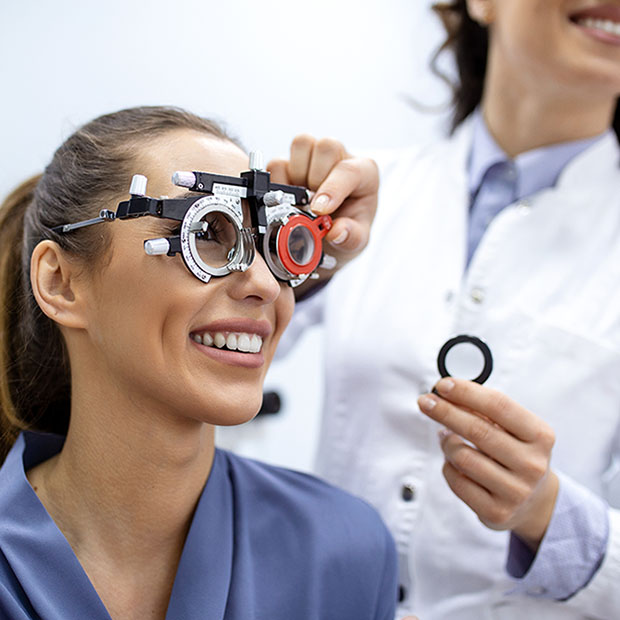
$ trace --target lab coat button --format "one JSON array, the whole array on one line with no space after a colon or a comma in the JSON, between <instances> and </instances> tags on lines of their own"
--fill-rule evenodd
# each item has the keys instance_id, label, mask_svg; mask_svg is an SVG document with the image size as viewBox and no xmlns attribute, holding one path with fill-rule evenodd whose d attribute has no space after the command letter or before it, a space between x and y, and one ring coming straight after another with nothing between
<instances>
[{"instance_id":1,"label":"lab coat button","mask_svg":"<svg viewBox=\"0 0 620 620\"><path fill-rule=\"evenodd\" d=\"M470 295L472 301L477 304L481 304L484 300L485 296L484 291L478 288L475 288L471 290Z\"/></svg>"},{"instance_id":2,"label":"lab coat button","mask_svg":"<svg viewBox=\"0 0 620 620\"><path fill-rule=\"evenodd\" d=\"M401 490L401 496L404 501L409 502L415 500L416 489L414 485L410 484L404 484Z\"/></svg>"},{"instance_id":3,"label":"lab coat button","mask_svg":"<svg viewBox=\"0 0 620 620\"><path fill-rule=\"evenodd\" d=\"M531 203L530 201L526 199L521 199L517 204L518 209L519 213L523 214L524 215L529 214L531 209Z\"/></svg>"}]
</instances>

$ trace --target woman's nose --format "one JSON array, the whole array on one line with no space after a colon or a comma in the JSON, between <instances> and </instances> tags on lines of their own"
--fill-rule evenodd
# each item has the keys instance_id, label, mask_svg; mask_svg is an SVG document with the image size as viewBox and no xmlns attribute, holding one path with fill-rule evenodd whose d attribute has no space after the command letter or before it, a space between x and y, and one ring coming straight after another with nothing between
<instances>
[{"instance_id":1,"label":"woman's nose","mask_svg":"<svg viewBox=\"0 0 620 620\"><path fill-rule=\"evenodd\" d=\"M281 291L281 284L275 277L267 265L263 257L257 251L249 268L243 272L237 272L228 276L227 279L231 281L231 288L230 292L233 297L237 299L254 299L259 303L264 304L273 303L277 298Z\"/></svg>"}]
</instances>

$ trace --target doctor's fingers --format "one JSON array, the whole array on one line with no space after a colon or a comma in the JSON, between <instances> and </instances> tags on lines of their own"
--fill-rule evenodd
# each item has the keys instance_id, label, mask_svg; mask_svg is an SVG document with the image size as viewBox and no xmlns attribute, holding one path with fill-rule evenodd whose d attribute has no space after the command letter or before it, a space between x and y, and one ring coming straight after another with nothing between
<instances>
[{"instance_id":1,"label":"doctor's fingers","mask_svg":"<svg viewBox=\"0 0 620 620\"><path fill-rule=\"evenodd\" d=\"M509 518L499 506L490 492L469 478L453 466L450 462L446 461L443 467L443 474L445 479L453 493L468 506L469 506L482 522L489 527L493 529L506 529L496 524L503 523L508 523Z\"/></svg>"},{"instance_id":2,"label":"doctor's fingers","mask_svg":"<svg viewBox=\"0 0 620 620\"><path fill-rule=\"evenodd\" d=\"M507 511L516 511L531 497L539 480L544 476L546 468L537 479L527 480L515 472L509 470L488 456L464 442L460 437L449 431L441 430L440 435L441 446L447 462L460 473L490 493L495 499L498 504L505 507Z\"/></svg>"},{"instance_id":3,"label":"doctor's fingers","mask_svg":"<svg viewBox=\"0 0 620 620\"><path fill-rule=\"evenodd\" d=\"M349 157L343 144L332 138L316 139L306 133L295 137L291 143L288 173L292 183L296 185L303 185L314 191L318 188L336 164Z\"/></svg>"},{"instance_id":4,"label":"doctor's fingers","mask_svg":"<svg viewBox=\"0 0 620 620\"><path fill-rule=\"evenodd\" d=\"M317 214L330 213L332 217L332 227L324 239L332 244L333 254L341 266L356 255L368 243L371 228L377 208L378 177L375 163L371 160L350 159L335 168L321 188L321 195L327 199L328 203L324 210L319 211L315 201L312 206ZM284 160L273 160L268 166L273 182L289 184L292 182L288 174L288 163Z\"/></svg>"},{"instance_id":5,"label":"doctor's fingers","mask_svg":"<svg viewBox=\"0 0 620 620\"><path fill-rule=\"evenodd\" d=\"M304 134L296 137L292 142L290 160L276 159L269 162L268 167L273 181L303 186L315 192L311 205L312 210L318 214L333 214L349 198L356 199L357 203L363 202L363 209L358 209L358 213L342 213L338 215L350 216L358 221L363 214L372 222L376 208L379 183L379 174L377 164L369 158L351 157L342 144L333 139L327 138L317 141L312 137Z\"/></svg>"},{"instance_id":6,"label":"doctor's fingers","mask_svg":"<svg viewBox=\"0 0 620 620\"><path fill-rule=\"evenodd\" d=\"M288 160L282 159L273 159L268 163L266 169L271 173L271 181L276 183L292 185L293 184L289 177L288 168L289 163Z\"/></svg>"},{"instance_id":7,"label":"doctor's fingers","mask_svg":"<svg viewBox=\"0 0 620 620\"><path fill-rule=\"evenodd\" d=\"M341 266L365 247L369 239L371 228L377 209L379 181L378 168L373 160L365 158L348 158L336 163L316 191L311 207L316 215L330 214L334 225L324 239L332 244L333 254Z\"/></svg>"},{"instance_id":8,"label":"doctor's fingers","mask_svg":"<svg viewBox=\"0 0 620 620\"><path fill-rule=\"evenodd\" d=\"M554 434L552 429L540 418L501 392L473 382L454 378L443 378L436 384L435 389L440 396L458 406L478 412L494 423L498 424L516 437L527 442L548 443L550 448L554 442Z\"/></svg>"},{"instance_id":9,"label":"doctor's fingers","mask_svg":"<svg viewBox=\"0 0 620 620\"><path fill-rule=\"evenodd\" d=\"M509 433L502 427L474 411L466 410L434 394L426 394L417 399L421 410L429 417L470 442L480 451L509 470L535 483L547 469L550 458L552 444L522 441Z\"/></svg>"},{"instance_id":10,"label":"doctor's fingers","mask_svg":"<svg viewBox=\"0 0 620 620\"><path fill-rule=\"evenodd\" d=\"M443 469L443 474L452 491L475 512L481 522L492 529L501 530L511 530L530 546L533 550L537 549L549 525L553 513L559 486L558 478L552 470L548 469L536 484L526 483L524 488L522 483L507 485L496 494L488 489L488 480L480 484L481 475L476 479L460 470L453 462L446 460ZM456 443L460 440L454 436L444 436L442 443ZM474 471L471 467L467 467L470 474ZM446 446L445 451L451 450Z\"/></svg>"},{"instance_id":11,"label":"doctor's fingers","mask_svg":"<svg viewBox=\"0 0 620 620\"><path fill-rule=\"evenodd\" d=\"M358 221L365 220L369 222L373 220L377 207L379 183L379 174L377 165L372 159L352 157L340 161L335 164L316 190L311 206L315 213L352 217Z\"/></svg>"},{"instance_id":12,"label":"doctor's fingers","mask_svg":"<svg viewBox=\"0 0 620 620\"><path fill-rule=\"evenodd\" d=\"M495 494L486 486L487 480L482 485L478 480L485 477L480 472L474 473L475 477L471 477L471 473L476 471L476 467L466 463L464 458L457 464L446 458L443 468L443 475L453 493L473 510L483 524L492 529L499 530L511 529L524 503L527 503L529 495L517 498L517 501L511 501L511 497L501 494ZM461 441L454 434L450 433L442 438L442 446L445 451L451 451L449 446L443 447L447 443L451 443L453 449L458 449L457 444ZM462 450L473 450L466 445ZM491 470L493 465L487 464ZM461 470L462 465L466 471ZM473 457L471 462L476 461Z\"/></svg>"},{"instance_id":13,"label":"doctor's fingers","mask_svg":"<svg viewBox=\"0 0 620 620\"><path fill-rule=\"evenodd\" d=\"M272 180L279 183L285 183L307 187L312 190L316 190L332 169L338 162L349 157L344 146L335 139L329 138L318 140L307 134L300 134L294 138L291 144L289 160L275 159L270 162L267 167L272 174Z\"/></svg>"}]
</instances>

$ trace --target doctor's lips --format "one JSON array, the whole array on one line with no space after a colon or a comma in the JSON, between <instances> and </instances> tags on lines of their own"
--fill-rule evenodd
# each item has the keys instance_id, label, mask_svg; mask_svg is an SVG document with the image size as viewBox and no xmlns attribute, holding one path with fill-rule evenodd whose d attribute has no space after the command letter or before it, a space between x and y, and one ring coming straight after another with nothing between
<instances>
[{"instance_id":1,"label":"doctor's lips","mask_svg":"<svg viewBox=\"0 0 620 620\"><path fill-rule=\"evenodd\" d=\"M570 16L571 21L578 26L590 31L594 34L599 34L601 38L607 41L620 44L620 5L603 4L595 7L591 7L578 12Z\"/></svg>"},{"instance_id":2,"label":"doctor's lips","mask_svg":"<svg viewBox=\"0 0 620 620\"><path fill-rule=\"evenodd\" d=\"M260 352L263 344L263 340L271 334L272 330L271 325L266 321L259 321L242 319L216 321L206 326L191 331L190 338L196 343L226 351L232 351L252 354Z\"/></svg>"}]
</instances>

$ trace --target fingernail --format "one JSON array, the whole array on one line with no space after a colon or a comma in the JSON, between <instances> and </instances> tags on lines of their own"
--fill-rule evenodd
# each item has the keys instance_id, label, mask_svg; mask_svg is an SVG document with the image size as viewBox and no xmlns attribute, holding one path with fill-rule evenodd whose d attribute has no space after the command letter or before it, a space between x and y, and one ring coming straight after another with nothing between
<instances>
[{"instance_id":1,"label":"fingernail","mask_svg":"<svg viewBox=\"0 0 620 620\"><path fill-rule=\"evenodd\" d=\"M444 428L443 428L438 431L438 435L440 442L443 442L451 433L452 432Z\"/></svg>"},{"instance_id":2,"label":"fingernail","mask_svg":"<svg viewBox=\"0 0 620 620\"><path fill-rule=\"evenodd\" d=\"M320 194L314 198L314 200L311 206L312 210L316 213L320 214L324 213L329 205L330 201L330 197L326 194Z\"/></svg>"},{"instance_id":3,"label":"fingernail","mask_svg":"<svg viewBox=\"0 0 620 620\"><path fill-rule=\"evenodd\" d=\"M418 404L420 405L421 409L427 411L431 411L437 404L435 400L430 398L426 396L420 396L418 399Z\"/></svg>"},{"instance_id":4,"label":"fingernail","mask_svg":"<svg viewBox=\"0 0 620 620\"><path fill-rule=\"evenodd\" d=\"M349 231L346 227L335 239L331 240L331 244L336 245L342 244L349 236Z\"/></svg>"},{"instance_id":5,"label":"fingernail","mask_svg":"<svg viewBox=\"0 0 620 620\"><path fill-rule=\"evenodd\" d=\"M436 384L435 389L441 394L448 394L455 386L455 382L447 378L443 378Z\"/></svg>"}]
</instances>

